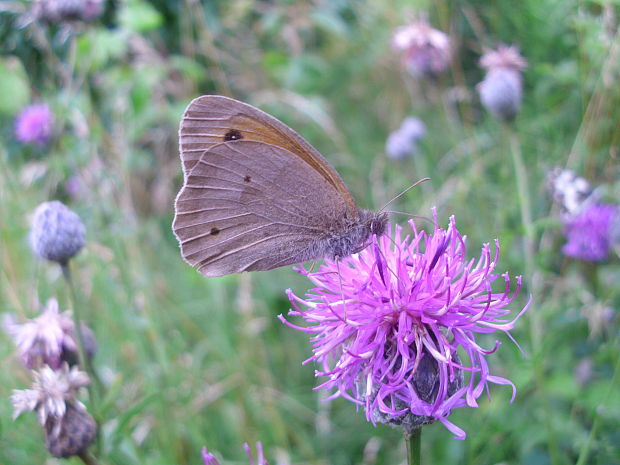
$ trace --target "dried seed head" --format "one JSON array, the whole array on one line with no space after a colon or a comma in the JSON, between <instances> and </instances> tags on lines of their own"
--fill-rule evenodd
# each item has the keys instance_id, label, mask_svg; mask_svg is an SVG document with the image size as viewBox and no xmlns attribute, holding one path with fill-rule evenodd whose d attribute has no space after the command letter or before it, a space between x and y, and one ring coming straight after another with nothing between
<instances>
[{"instance_id":1,"label":"dried seed head","mask_svg":"<svg viewBox=\"0 0 620 465\"><path fill-rule=\"evenodd\" d=\"M11 316L5 317L4 328L13 341L25 366L32 369L47 365L54 369L58 369L64 361L74 366L78 361L78 350L74 324L69 311L60 313L57 300L52 297L47 303L43 312L36 318L20 323L15 322ZM96 344L93 332L86 325L82 324L82 335L87 356L93 357L96 350Z\"/></svg>"},{"instance_id":2,"label":"dried seed head","mask_svg":"<svg viewBox=\"0 0 620 465\"><path fill-rule=\"evenodd\" d=\"M415 77L435 77L445 70L449 66L451 54L449 37L443 32L433 28L426 20L422 19L405 26L398 28L394 34L392 40L392 46L397 49L404 51L403 60L406 68L411 75Z\"/></svg>"},{"instance_id":3,"label":"dried seed head","mask_svg":"<svg viewBox=\"0 0 620 465\"><path fill-rule=\"evenodd\" d=\"M58 420L50 416L45 426L45 434L46 448L51 455L57 458L66 458L74 456L86 451L95 438L97 426L93 418L86 410L78 408L72 404L68 404L62 420ZM58 433L54 434L57 429Z\"/></svg>"},{"instance_id":4,"label":"dried seed head","mask_svg":"<svg viewBox=\"0 0 620 465\"><path fill-rule=\"evenodd\" d=\"M561 207L564 214L570 216L574 216L580 212L586 205L592 201L597 202L597 195L592 196L593 192L587 180L579 176L573 170L556 167L549 171L546 177L547 187L554 201Z\"/></svg>"},{"instance_id":5,"label":"dried seed head","mask_svg":"<svg viewBox=\"0 0 620 465\"><path fill-rule=\"evenodd\" d=\"M44 259L64 264L81 250L85 242L85 228L79 216L59 201L41 203L35 210L29 238L31 247L35 254Z\"/></svg>"},{"instance_id":6,"label":"dried seed head","mask_svg":"<svg viewBox=\"0 0 620 465\"><path fill-rule=\"evenodd\" d=\"M33 410L37 412L39 423L44 427L47 449L55 457L64 458L79 454L87 449L94 439L96 432L96 425L94 420L83 405L76 397L78 390L90 383L88 375L75 367L71 368L65 363L60 369L55 371L48 366L44 366L41 370L34 372L35 379L32 390L14 390L12 397L15 418L27 410Z\"/></svg>"},{"instance_id":7,"label":"dried seed head","mask_svg":"<svg viewBox=\"0 0 620 465\"><path fill-rule=\"evenodd\" d=\"M103 12L103 0L36 0L33 9L34 16L39 20L50 23L59 23L80 21L87 22L97 19Z\"/></svg>"}]
</instances>

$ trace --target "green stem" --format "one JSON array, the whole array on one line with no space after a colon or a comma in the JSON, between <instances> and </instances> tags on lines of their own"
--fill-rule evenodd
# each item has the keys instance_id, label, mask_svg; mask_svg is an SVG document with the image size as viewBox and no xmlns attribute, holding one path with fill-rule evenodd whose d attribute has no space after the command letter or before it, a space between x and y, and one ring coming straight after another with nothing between
<instances>
[{"instance_id":1,"label":"green stem","mask_svg":"<svg viewBox=\"0 0 620 465\"><path fill-rule=\"evenodd\" d=\"M407 454L407 465L421 465L421 428L417 428L410 431L406 431L405 435Z\"/></svg>"},{"instance_id":2,"label":"green stem","mask_svg":"<svg viewBox=\"0 0 620 465\"><path fill-rule=\"evenodd\" d=\"M69 289L72 302L72 312L77 342L79 362L80 367L86 371L96 385L99 392L101 388L101 382L90 359L86 353L83 336L79 302L78 297L72 277L69 265L69 261L61 264L62 273L65 281ZM93 390L89 384L89 394L91 405L95 402Z\"/></svg>"},{"instance_id":3,"label":"green stem","mask_svg":"<svg viewBox=\"0 0 620 465\"><path fill-rule=\"evenodd\" d=\"M525 233L523 248L525 259L525 282L530 291L536 288L534 281L534 265L536 249L534 240L535 232L531 211L531 204L527 174L518 137L513 128L505 125L504 130L508 140L515 174L522 225ZM540 394L545 414L545 422L548 438L550 459L552 464L560 464L560 451L554 430L551 424L552 412L546 398L545 390L543 361L539 355L543 332L542 321L539 312L530 312L529 318L530 328L530 335L534 356L534 369L536 384Z\"/></svg>"},{"instance_id":4,"label":"green stem","mask_svg":"<svg viewBox=\"0 0 620 465\"><path fill-rule=\"evenodd\" d=\"M85 451L78 454L79 457L85 465L98 465L98 462L94 456L87 451Z\"/></svg>"},{"instance_id":5,"label":"green stem","mask_svg":"<svg viewBox=\"0 0 620 465\"><path fill-rule=\"evenodd\" d=\"M576 465L585 465L593 442L600 426L601 417L600 412L608 402L617 386L620 369L620 357L617 357L613 375L609 385L609 389L602 404L597 407L594 413L595 417L589 434L581 449Z\"/></svg>"}]
</instances>

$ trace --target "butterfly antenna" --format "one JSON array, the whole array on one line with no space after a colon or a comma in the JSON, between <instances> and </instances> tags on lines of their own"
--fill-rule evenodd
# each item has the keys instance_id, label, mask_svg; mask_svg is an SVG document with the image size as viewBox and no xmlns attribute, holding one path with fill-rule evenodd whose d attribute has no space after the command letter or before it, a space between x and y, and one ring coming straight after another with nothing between
<instances>
[{"instance_id":1,"label":"butterfly antenna","mask_svg":"<svg viewBox=\"0 0 620 465\"><path fill-rule=\"evenodd\" d=\"M419 184L426 181L431 180L429 179L431 178L427 177L419 180L401 192L384 205L384 206L378 211L381 212L390 204L399 198L410 190L415 187Z\"/></svg>"}]
</instances>

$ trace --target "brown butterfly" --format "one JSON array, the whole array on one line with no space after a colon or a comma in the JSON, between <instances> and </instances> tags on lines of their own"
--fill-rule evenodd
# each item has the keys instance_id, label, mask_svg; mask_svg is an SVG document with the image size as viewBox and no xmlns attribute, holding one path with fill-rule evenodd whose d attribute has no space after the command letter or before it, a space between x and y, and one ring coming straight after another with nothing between
<instances>
[{"instance_id":1,"label":"brown butterfly","mask_svg":"<svg viewBox=\"0 0 620 465\"><path fill-rule=\"evenodd\" d=\"M180 244L183 258L205 276L218 276L245 271L261 271L323 258L335 259L359 252L367 246L373 234L382 235L386 229L387 215L360 209L338 173L322 155L293 130L275 118L250 105L224 96L206 95L193 100L185 111L179 129L180 151L184 175L184 184L176 199L173 229Z\"/></svg>"}]
</instances>

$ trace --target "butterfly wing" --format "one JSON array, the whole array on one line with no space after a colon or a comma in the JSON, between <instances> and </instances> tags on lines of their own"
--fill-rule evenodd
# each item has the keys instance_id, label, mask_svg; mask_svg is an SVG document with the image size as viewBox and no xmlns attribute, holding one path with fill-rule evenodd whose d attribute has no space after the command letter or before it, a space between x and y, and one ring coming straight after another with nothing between
<instances>
[{"instance_id":1,"label":"butterfly wing","mask_svg":"<svg viewBox=\"0 0 620 465\"><path fill-rule=\"evenodd\" d=\"M176 210L173 229L179 241L184 259L206 276L217 276L245 271L259 271L321 258L320 243L322 238L331 231L343 228L346 218L351 218L351 212L346 201L323 174L307 164L305 160L283 147L267 143L247 140L215 144L193 165L176 200Z\"/></svg>"},{"instance_id":2,"label":"butterfly wing","mask_svg":"<svg viewBox=\"0 0 620 465\"><path fill-rule=\"evenodd\" d=\"M206 95L194 99L188 106L182 118L179 133L180 151L185 179L194 166L202 157L205 152L215 145L224 142L240 140L260 141L286 149L304 162L328 181L344 200L353 214L358 211L355 202L342 179L326 159L295 131L274 117L248 104L224 96L214 95Z\"/></svg>"}]
</instances>

